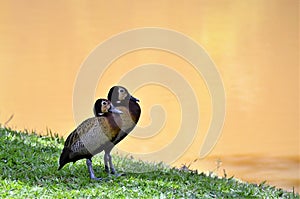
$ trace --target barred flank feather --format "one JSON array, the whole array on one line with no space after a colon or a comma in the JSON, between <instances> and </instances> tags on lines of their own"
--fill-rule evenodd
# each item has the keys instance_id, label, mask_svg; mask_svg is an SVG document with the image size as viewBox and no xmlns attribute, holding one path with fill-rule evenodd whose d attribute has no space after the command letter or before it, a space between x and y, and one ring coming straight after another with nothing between
<instances>
[{"instance_id":1,"label":"barred flank feather","mask_svg":"<svg viewBox=\"0 0 300 199\"><path fill-rule=\"evenodd\" d=\"M63 168L64 165L70 162L75 162L78 160L85 158L90 159L96 154L100 152L105 149L106 145L110 142L117 136L120 131L119 125L117 125L114 121L119 119L120 121L118 121L120 124L121 119L118 115L114 116L110 113L103 117L96 117L90 118L82 122L67 138L64 145L64 148L60 157L59 164L60 164L59 169Z\"/></svg>"}]
</instances>

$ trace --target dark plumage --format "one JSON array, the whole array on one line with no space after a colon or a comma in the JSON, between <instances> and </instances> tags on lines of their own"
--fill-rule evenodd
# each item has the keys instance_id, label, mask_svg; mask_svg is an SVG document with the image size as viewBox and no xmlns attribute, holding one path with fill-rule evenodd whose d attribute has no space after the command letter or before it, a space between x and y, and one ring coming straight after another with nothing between
<instances>
[{"instance_id":1,"label":"dark plumage","mask_svg":"<svg viewBox=\"0 0 300 199\"><path fill-rule=\"evenodd\" d=\"M64 148L60 157L59 161L60 165L58 169L59 170L66 164L70 162L75 162L80 159L87 158L86 162L89 172L91 179L99 179L95 177L93 170L91 158L96 154L104 150L110 149L112 144L112 140L115 140L121 130L119 126L122 126L120 116L122 112L117 109L112 105L110 101L103 99L99 99L100 106L97 110L99 115L99 117L90 118L82 122L68 137L65 142ZM109 165L112 167L114 165Z\"/></svg>"},{"instance_id":2,"label":"dark plumage","mask_svg":"<svg viewBox=\"0 0 300 199\"><path fill-rule=\"evenodd\" d=\"M126 134L122 136L118 135L117 139L113 141L116 144L120 141L131 132L136 125L140 117L141 111L139 104L138 103L136 103L140 101L131 95L130 95L127 89L121 86L115 86L110 89L110 90L107 97L115 107L119 110L123 112L123 114L119 116L121 117L122 123L121 129L123 134L125 133Z\"/></svg>"},{"instance_id":3,"label":"dark plumage","mask_svg":"<svg viewBox=\"0 0 300 199\"><path fill-rule=\"evenodd\" d=\"M130 94L126 88L119 86L115 86L110 89L110 90L108 94L108 98L112 103L118 110L122 111L122 114L119 115L121 118L120 132L111 140L112 144L107 147L105 151L104 159L105 167L106 172L109 172L109 168L111 173L115 173L115 170L112 163L111 162L111 157L110 152L115 145L117 144L129 134L133 129L136 125L139 119L141 112L141 110L139 104L137 103L139 100L130 95ZM99 106L99 101L97 100L94 106L94 112L96 116L101 114L100 105ZM110 169L108 166L108 161L110 165ZM112 114L116 116L118 115L114 114Z\"/></svg>"}]
</instances>

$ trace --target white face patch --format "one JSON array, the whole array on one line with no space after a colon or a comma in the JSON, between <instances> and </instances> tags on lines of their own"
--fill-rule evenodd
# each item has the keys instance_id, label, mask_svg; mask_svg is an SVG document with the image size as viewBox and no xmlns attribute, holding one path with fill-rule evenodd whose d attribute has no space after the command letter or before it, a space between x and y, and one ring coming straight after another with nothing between
<instances>
[{"instance_id":1,"label":"white face patch","mask_svg":"<svg viewBox=\"0 0 300 199\"><path fill-rule=\"evenodd\" d=\"M119 93L124 93L125 91L125 89L121 88L119 88Z\"/></svg>"},{"instance_id":2,"label":"white face patch","mask_svg":"<svg viewBox=\"0 0 300 199\"><path fill-rule=\"evenodd\" d=\"M101 112L104 113L108 112L110 108L110 102L105 100L104 99L101 103Z\"/></svg>"},{"instance_id":3,"label":"white face patch","mask_svg":"<svg viewBox=\"0 0 300 199\"><path fill-rule=\"evenodd\" d=\"M123 88L119 88L118 93L119 91L119 95L118 99L120 100L124 100L127 96L128 95L127 91Z\"/></svg>"},{"instance_id":4,"label":"white face patch","mask_svg":"<svg viewBox=\"0 0 300 199\"><path fill-rule=\"evenodd\" d=\"M106 105L109 103L106 101L102 101L101 105L105 106Z\"/></svg>"}]
</instances>

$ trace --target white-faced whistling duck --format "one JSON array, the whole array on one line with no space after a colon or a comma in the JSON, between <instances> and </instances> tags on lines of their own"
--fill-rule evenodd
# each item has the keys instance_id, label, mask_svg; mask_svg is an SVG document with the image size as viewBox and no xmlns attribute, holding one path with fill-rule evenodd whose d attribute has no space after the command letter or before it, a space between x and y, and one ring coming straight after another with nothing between
<instances>
[{"instance_id":1,"label":"white-faced whistling duck","mask_svg":"<svg viewBox=\"0 0 300 199\"><path fill-rule=\"evenodd\" d=\"M110 90L107 97L118 110L122 111L122 114L117 115L121 117L121 124L120 128L121 130L115 138L111 140L113 145L109 145L105 150L104 161L105 166L105 170L108 174L109 173L109 169L111 174L116 174L115 168L114 168L112 163L111 162L111 157L110 152L115 145L117 144L127 136L133 129L136 125L139 119L141 112L140 105L136 102L139 102L139 100L132 96L130 94L127 89L121 86L115 86L110 89ZM100 101L97 100L94 106L94 110L95 116L97 116L101 115L101 109L100 111L101 106ZM110 166L109 168L108 166L108 161ZM112 115L116 115L118 114L114 114Z\"/></svg>"},{"instance_id":2,"label":"white-faced whistling duck","mask_svg":"<svg viewBox=\"0 0 300 199\"><path fill-rule=\"evenodd\" d=\"M66 164L70 162L75 162L78 160L85 158L89 173L91 179L99 180L102 178L96 178L92 166L92 158L95 154L99 153L104 150L106 153L107 148L111 148L112 141L115 140L121 130L120 128L122 121L120 116L123 112L114 107L110 101L105 99L99 99L98 117L89 118L81 123L66 139L62 153L60 157L59 163L60 165L58 169L59 170ZM114 168L111 161L109 159L110 167Z\"/></svg>"}]
</instances>

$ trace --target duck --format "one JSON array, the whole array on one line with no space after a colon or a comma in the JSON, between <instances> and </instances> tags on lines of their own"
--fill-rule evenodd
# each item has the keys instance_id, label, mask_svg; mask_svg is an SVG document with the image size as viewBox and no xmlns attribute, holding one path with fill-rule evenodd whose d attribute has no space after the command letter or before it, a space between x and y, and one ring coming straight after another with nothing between
<instances>
[{"instance_id":1,"label":"duck","mask_svg":"<svg viewBox=\"0 0 300 199\"><path fill-rule=\"evenodd\" d=\"M112 164L111 157L109 153L111 149L112 141L117 137L121 130L120 128L122 120L121 121L120 115L123 113L115 107L113 105L109 100L100 98L97 102L99 107L97 107L98 115L97 117L88 118L79 125L67 138L64 144L64 147L60 156L59 162L59 166L58 170L62 169L66 164L71 162L75 163L77 161L81 159L86 159L86 163L91 180L92 179L97 180L101 180L101 178L97 178L94 173L92 165L92 157L101 152L105 150L104 161L107 168L109 163L109 165L114 171L114 165Z\"/></svg>"},{"instance_id":2,"label":"duck","mask_svg":"<svg viewBox=\"0 0 300 199\"><path fill-rule=\"evenodd\" d=\"M123 113L124 114L120 115L122 122L122 126L120 127L123 133L126 133L126 136L131 132L138 122L141 114L141 109L138 103L139 101L140 100L131 95L125 87L121 86L115 86L110 89L107 97L115 107ZM114 140L114 143L117 143L122 140Z\"/></svg>"},{"instance_id":3,"label":"duck","mask_svg":"<svg viewBox=\"0 0 300 199\"><path fill-rule=\"evenodd\" d=\"M112 144L107 147L105 155L104 154L105 171L112 174L119 175L124 175L122 174L118 174L113 167L108 167L107 161L111 163L111 157L110 152L114 146L124 139L134 128L138 122L141 114L141 109L138 103L140 101L130 94L126 88L122 86L113 86L109 91L107 97L108 99L113 105L115 107L123 113L119 115L121 119L120 126L121 131L111 140ZM99 100L97 100L94 105L94 113L96 117L101 115L101 105ZM117 117L118 119L118 115L116 113L111 113ZM112 163L109 165L113 165Z\"/></svg>"}]
</instances>

